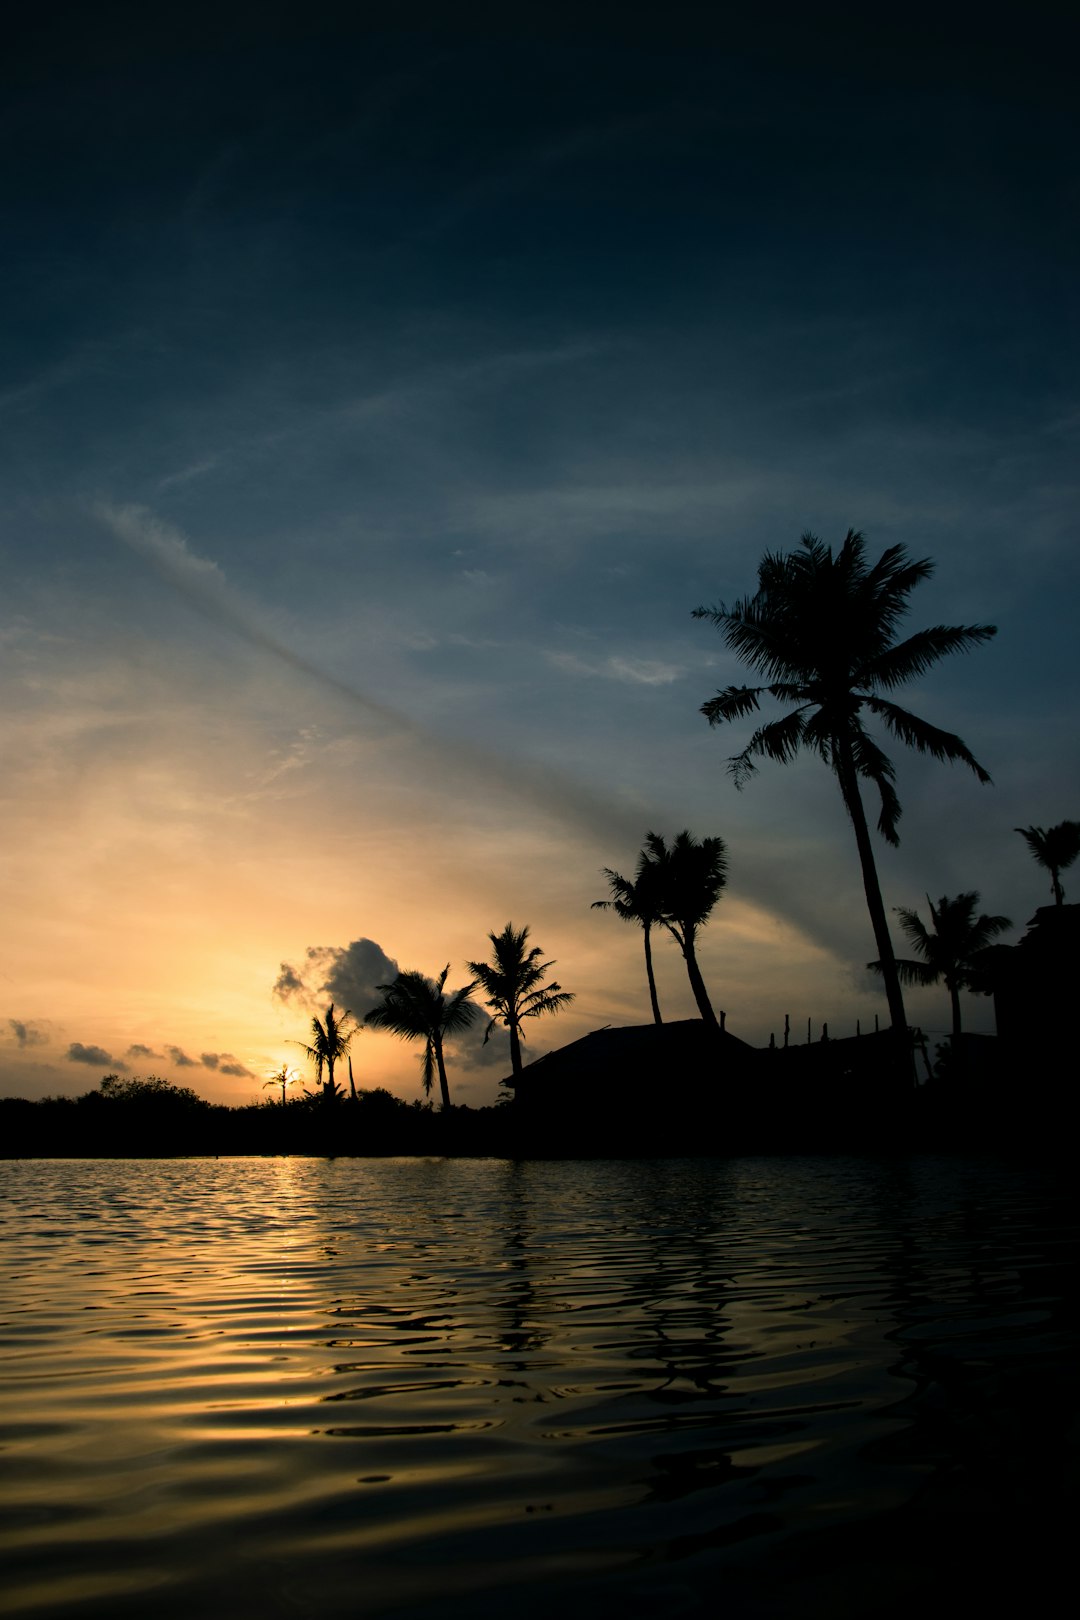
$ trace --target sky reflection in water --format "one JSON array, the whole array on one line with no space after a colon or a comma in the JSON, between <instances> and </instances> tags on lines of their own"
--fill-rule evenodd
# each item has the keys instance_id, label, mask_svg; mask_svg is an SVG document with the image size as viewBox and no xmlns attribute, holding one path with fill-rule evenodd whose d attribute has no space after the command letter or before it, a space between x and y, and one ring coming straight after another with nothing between
<instances>
[{"instance_id":1,"label":"sky reflection in water","mask_svg":"<svg viewBox=\"0 0 1080 1620\"><path fill-rule=\"evenodd\" d=\"M847 1535L921 1502L972 1523L981 1511L1022 1515L1056 1490L1076 1352L1076 1214L1048 1175L984 1163L840 1159L514 1164L497 1161L281 1161L25 1162L0 1165L7 1263L1 1288L4 1612L39 1616L416 1615L703 1613L719 1580L740 1613L771 1613L772 1585L805 1607L815 1582L789 1553L811 1535Z\"/></svg>"}]
</instances>

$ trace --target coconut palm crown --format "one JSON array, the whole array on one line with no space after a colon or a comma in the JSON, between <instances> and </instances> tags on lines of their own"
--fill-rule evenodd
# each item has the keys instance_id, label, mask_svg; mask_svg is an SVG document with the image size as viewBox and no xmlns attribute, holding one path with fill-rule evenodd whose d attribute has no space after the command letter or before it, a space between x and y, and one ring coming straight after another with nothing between
<instances>
[{"instance_id":1,"label":"coconut palm crown","mask_svg":"<svg viewBox=\"0 0 1080 1620\"><path fill-rule=\"evenodd\" d=\"M1060 881L1060 873L1072 865L1080 853L1080 822L1064 821L1047 829L1037 826L1013 829L1024 838L1034 859L1051 874L1051 891L1057 906L1064 904L1064 890Z\"/></svg>"},{"instance_id":2,"label":"coconut palm crown","mask_svg":"<svg viewBox=\"0 0 1080 1620\"><path fill-rule=\"evenodd\" d=\"M966 764L983 784L991 779L962 740L899 706L889 694L925 673L948 654L970 650L996 634L994 625L935 626L896 640L911 591L934 572L930 559L912 560L902 545L890 546L870 565L861 533L849 530L838 552L807 533L795 552L766 555L759 566L757 592L730 606L699 607L693 616L712 620L733 652L766 678L764 686L728 686L701 707L711 725L741 719L758 710L763 695L794 706L784 716L760 726L728 764L739 787L754 773L759 757L790 763L804 747L816 753L835 773L856 837L865 889L893 1025L898 1032L906 1028L902 996L859 785L871 783L880 801L877 827L888 843L897 844L901 810L892 762L865 727L868 715L901 743L935 759Z\"/></svg>"},{"instance_id":3,"label":"coconut palm crown","mask_svg":"<svg viewBox=\"0 0 1080 1620\"><path fill-rule=\"evenodd\" d=\"M544 975L555 963L539 961L542 953L539 947L526 948L529 931L527 925L516 932L509 921L502 932L489 934L494 956L491 962L470 961L465 965L478 983L489 1008L494 1014L485 1032L484 1043L500 1023L508 1029L512 1070L516 1077L522 1070L521 1044L524 1038L521 1031L522 1020L560 1011L574 999L573 993L563 991L558 983L544 984Z\"/></svg>"},{"instance_id":4,"label":"coconut palm crown","mask_svg":"<svg viewBox=\"0 0 1080 1620\"><path fill-rule=\"evenodd\" d=\"M449 968L448 963L434 981L417 971L403 971L390 983L376 987L382 995L383 1001L365 1015L365 1024L384 1029L405 1040L422 1039L425 1044L421 1059L422 1079L425 1094L429 1094L437 1074L443 1110L449 1110L451 1106L445 1059L444 1039L468 1029L479 1015L479 1008L469 999L476 981L448 993L445 989Z\"/></svg>"},{"instance_id":5,"label":"coconut palm crown","mask_svg":"<svg viewBox=\"0 0 1080 1620\"><path fill-rule=\"evenodd\" d=\"M895 908L901 927L920 959L897 959L896 966L902 983L914 986L931 986L943 981L950 996L952 1019L952 1037L955 1044L961 1033L960 990L970 988L979 968L975 957L1013 925L1008 917L975 913L980 900L978 892L970 891L952 897L942 896L935 907L927 895L931 927L926 926L916 911L905 908ZM873 961L867 966L881 972L881 962Z\"/></svg>"}]
</instances>

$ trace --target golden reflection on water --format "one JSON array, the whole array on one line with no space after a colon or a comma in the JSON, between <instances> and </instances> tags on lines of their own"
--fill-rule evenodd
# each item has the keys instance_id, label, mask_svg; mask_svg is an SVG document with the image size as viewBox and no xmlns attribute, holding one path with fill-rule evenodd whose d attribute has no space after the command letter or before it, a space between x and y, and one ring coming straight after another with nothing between
<instances>
[{"instance_id":1,"label":"golden reflection on water","mask_svg":"<svg viewBox=\"0 0 1080 1620\"><path fill-rule=\"evenodd\" d=\"M44 1617L374 1615L525 1614L632 1613L634 1603L674 1604L664 1571L678 1565L680 1602L707 1606L718 1560L757 1558L763 1570L792 1536L905 1504L943 1464L931 1447L896 1447L897 1433L928 1432L919 1392L933 1377L971 1388L971 1369L1030 1360L1053 1389L1076 1344L1061 1332L1077 1238L1046 1178L956 1161L767 1160L541 1164L471 1161L274 1160L13 1162L0 1166L6 1267L0 1290L3 1612Z\"/></svg>"}]
</instances>

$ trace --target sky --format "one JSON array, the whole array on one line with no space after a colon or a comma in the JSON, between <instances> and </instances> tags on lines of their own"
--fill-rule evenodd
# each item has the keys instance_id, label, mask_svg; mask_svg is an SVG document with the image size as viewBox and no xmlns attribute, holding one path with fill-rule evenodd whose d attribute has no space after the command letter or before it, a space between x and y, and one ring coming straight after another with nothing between
<instances>
[{"instance_id":1,"label":"sky","mask_svg":"<svg viewBox=\"0 0 1080 1620\"><path fill-rule=\"evenodd\" d=\"M530 1057L598 1028L649 1020L639 931L590 906L607 893L603 867L631 874L646 831L722 836L729 883L701 942L702 971L730 1032L759 1045L773 1032L851 1034L885 1012L851 830L835 782L818 760L764 768L739 792L724 768L751 728L710 730L699 708L718 688L751 678L692 609L752 593L761 555L862 529L872 558L892 544L935 561L906 625L994 623L998 637L904 690L905 705L965 739L994 784L890 746L903 810L900 849L877 845L888 907L974 890L1020 934L1050 886L1013 828L1080 818L1077 748L1078 106L1061 12L1025 12L1026 35L950 25L948 8L899 16L775 10L759 25L716 10L545 8L250 6L52 6L16 25L6 55L0 170L4 238L0 399L0 817L5 926L0 941L0 1095L81 1094L110 1072L163 1075L219 1102L255 1100L331 999L360 1016L399 967L464 983L493 931L526 925L573 1006L527 1030ZM491 1103L509 1066L504 1036L481 1045L484 1023L450 1055L455 1100ZM356 1083L419 1095L417 1051L366 1030L353 1043ZM661 1007L670 1019L695 1013L677 948L656 942ZM909 1016L940 1040L950 1018L945 991L909 992ZM993 1030L990 1002L967 997L969 1027Z\"/></svg>"}]
</instances>

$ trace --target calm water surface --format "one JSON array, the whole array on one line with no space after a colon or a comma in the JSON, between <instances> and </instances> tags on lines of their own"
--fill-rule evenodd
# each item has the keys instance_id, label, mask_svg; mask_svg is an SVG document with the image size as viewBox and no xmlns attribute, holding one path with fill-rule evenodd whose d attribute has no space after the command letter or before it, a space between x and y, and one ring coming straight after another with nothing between
<instances>
[{"instance_id":1,"label":"calm water surface","mask_svg":"<svg viewBox=\"0 0 1080 1620\"><path fill-rule=\"evenodd\" d=\"M22 1161L0 1164L0 1447L2 1612L37 1617L289 1617L604 1616L874 1612L883 1589L921 1595L935 1551L973 1532L1035 1540L1075 1489L1080 1236L1073 1199L1055 1174L988 1161L788 1159L539 1163L401 1160Z\"/></svg>"}]
</instances>

